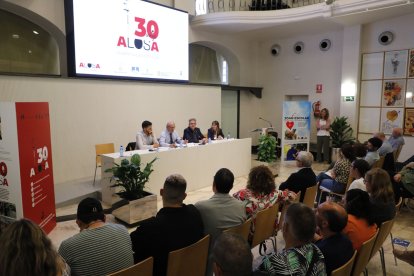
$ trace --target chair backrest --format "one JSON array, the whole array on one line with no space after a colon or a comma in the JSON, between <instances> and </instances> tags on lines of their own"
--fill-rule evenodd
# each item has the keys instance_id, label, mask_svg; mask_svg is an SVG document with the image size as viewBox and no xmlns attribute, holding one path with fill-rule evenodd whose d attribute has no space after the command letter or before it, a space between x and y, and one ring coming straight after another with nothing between
<instances>
[{"instance_id":1,"label":"chair backrest","mask_svg":"<svg viewBox=\"0 0 414 276\"><path fill-rule=\"evenodd\" d=\"M277 219L279 206L279 203L276 203L270 207L260 211L256 214L255 221L255 229L253 235L252 248L257 245L274 235L275 231L274 227Z\"/></svg>"},{"instance_id":2,"label":"chair backrest","mask_svg":"<svg viewBox=\"0 0 414 276\"><path fill-rule=\"evenodd\" d=\"M97 144L95 145L96 155L96 166L101 166L101 154L114 153L115 151L114 143L109 143L105 144Z\"/></svg>"},{"instance_id":3,"label":"chair backrest","mask_svg":"<svg viewBox=\"0 0 414 276\"><path fill-rule=\"evenodd\" d=\"M378 230L370 239L364 242L357 253L354 263L352 274L354 276L360 276L360 275L364 270L370 259L370 256L373 246L378 235Z\"/></svg>"},{"instance_id":4,"label":"chair backrest","mask_svg":"<svg viewBox=\"0 0 414 276\"><path fill-rule=\"evenodd\" d=\"M403 197L401 195L398 202L396 205L396 209L397 215L400 211L400 209L403 201Z\"/></svg>"},{"instance_id":5,"label":"chair backrest","mask_svg":"<svg viewBox=\"0 0 414 276\"><path fill-rule=\"evenodd\" d=\"M394 221L394 219L393 219L391 220L390 220L383 222L379 228L378 233L378 235L376 239L371 252L370 259L371 259L382 246L385 240L391 231Z\"/></svg>"},{"instance_id":6,"label":"chair backrest","mask_svg":"<svg viewBox=\"0 0 414 276\"><path fill-rule=\"evenodd\" d=\"M397 162L399 156L402 149L403 145L399 145L401 146L397 146L399 147L393 152L394 156L394 161Z\"/></svg>"},{"instance_id":7,"label":"chair backrest","mask_svg":"<svg viewBox=\"0 0 414 276\"><path fill-rule=\"evenodd\" d=\"M385 157L386 156L381 156L380 159L375 162L371 167L372 168L382 168L384 163Z\"/></svg>"},{"instance_id":8,"label":"chair backrest","mask_svg":"<svg viewBox=\"0 0 414 276\"><path fill-rule=\"evenodd\" d=\"M252 221L252 218L250 218L238 226L236 226L223 230L223 233L233 233L239 235L246 241L248 241L248 238Z\"/></svg>"},{"instance_id":9,"label":"chair backrest","mask_svg":"<svg viewBox=\"0 0 414 276\"><path fill-rule=\"evenodd\" d=\"M353 266L357 253L357 251L355 250L353 255L349 261L342 266L336 269L331 272L331 276L347 276L351 275L352 270Z\"/></svg>"},{"instance_id":10,"label":"chair backrest","mask_svg":"<svg viewBox=\"0 0 414 276\"><path fill-rule=\"evenodd\" d=\"M318 187L318 185L313 185L315 186L309 187L307 188L304 196L303 203L312 209L314 208L314 204L317 191Z\"/></svg>"},{"instance_id":11,"label":"chair backrest","mask_svg":"<svg viewBox=\"0 0 414 276\"><path fill-rule=\"evenodd\" d=\"M206 235L205 237L193 244L184 248L173 251L169 253L168 258L167 272L167 276L195 275L204 275L206 271L206 267L207 263L209 246L210 240L210 236Z\"/></svg>"},{"instance_id":12,"label":"chair backrest","mask_svg":"<svg viewBox=\"0 0 414 276\"><path fill-rule=\"evenodd\" d=\"M136 142L129 142L126 147L125 150L126 151L131 151L135 150L136 146Z\"/></svg>"},{"instance_id":13,"label":"chair backrest","mask_svg":"<svg viewBox=\"0 0 414 276\"><path fill-rule=\"evenodd\" d=\"M137 275L144 276L152 276L153 274L153 257L150 257L130 267L116 272L108 275L109 276L133 276Z\"/></svg>"}]
</instances>

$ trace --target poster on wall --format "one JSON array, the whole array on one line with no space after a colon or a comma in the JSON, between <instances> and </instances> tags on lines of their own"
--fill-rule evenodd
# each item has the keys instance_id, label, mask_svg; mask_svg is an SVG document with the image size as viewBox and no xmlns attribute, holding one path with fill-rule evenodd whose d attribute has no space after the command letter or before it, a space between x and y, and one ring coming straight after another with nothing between
<instances>
[{"instance_id":1,"label":"poster on wall","mask_svg":"<svg viewBox=\"0 0 414 276\"><path fill-rule=\"evenodd\" d=\"M405 107L414 107L414 79L408 79L407 81L407 85L405 101Z\"/></svg>"},{"instance_id":2,"label":"poster on wall","mask_svg":"<svg viewBox=\"0 0 414 276\"><path fill-rule=\"evenodd\" d=\"M311 103L307 101L287 101L283 103L282 142L282 161L290 161L295 160L296 156L298 152L303 150L308 151L309 147L310 135L310 123L311 107Z\"/></svg>"},{"instance_id":3,"label":"poster on wall","mask_svg":"<svg viewBox=\"0 0 414 276\"><path fill-rule=\"evenodd\" d=\"M55 227L56 223L54 188L49 115L48 103L0 103L1 128L0 153L0 169L1 173L0 183L0 216L7 219L0 221L8 221L21 218L27 218L35 222L48 233Z\"/></svg>"},{"instance_id":4,"label":"poster on wall","mask_svg":"<svg viewBox=\"0 0 414 276\"><path fill-rule=\"evenodd\" d=\"M403 112L404 112L403 108L383 108L381 111L381 118L380 131L386 134L391 134L393 128L401 128L403 123L403 116L404 116Z\"/></svg>"},{"instance_id":5,"label":"poster on wall","mask_svg":"<svg viewBox=\"0 0 414 276\"><path fill-rule=\"evenodd\" d=\"M384 80L383 85L382 102L382 106L385 107L402 107L404 106L405 96L405 88L406 80L404 79L401 79L397 80Z\"/></svg>"},{"instance_id":6,"label":"poster on wall","mask_svg":"<svg viewBox=\"0 0 414 276\"><path fill-rule=\"evenodd\" d=\"M408 51L406 50L401 50L399 51L395 51L385 52L384 73L384 79L395 78L406 78L407 74L406 69L407 71L407 61Z\"/></svg>"},{"instance_id":7,"label":"poster on wall","mask_svg":"<svg viewBox=\"0 0 414 276\"><path fill-rule=\"evenodd\" d=\"M405 111L404 130L404 135L414 135L414 108L406 108Z\"/></svg>"},{"instance_id":8,"label":"poster on wall","mask_svg":"<svg viewBox=\"0 0 414 276\"><path fill-rule=\"evenodd\" d=\"M410 78L414 78L414 49L410 49L409 51L409 55L408 70L408 77Z\"/></svg>"}]
</instances>

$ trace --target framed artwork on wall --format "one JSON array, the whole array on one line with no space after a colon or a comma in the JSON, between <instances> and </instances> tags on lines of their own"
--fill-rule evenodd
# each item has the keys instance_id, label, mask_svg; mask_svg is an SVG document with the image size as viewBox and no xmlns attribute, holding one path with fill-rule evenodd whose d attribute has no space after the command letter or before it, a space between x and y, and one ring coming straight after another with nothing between
<instances>
[{"instance_id":1,"label":"framed artwork on wall","mask_svg":"<svg viewBox=\"0 0 414 276\"><path fill-rule=\"evenodd\" d=\"M407 74L407 63L408 51L406 50L400 50L398 51L393 51L385 52L384 73L384 79L395 78L406 78Z\"/></svg>"},{"instance_id":2,"label":"framed artwork on wall","mask_svg":"<svg viewBox=\"0 0 414 276\"><path fill-rule=\"evenodd\" d=\"M384 80L383 83L382 104L383 107L402 107L404 106L405 96L405 90L406 80L404 79L400 79L398 80Z\"/></svg>"},{"instance_id":3,"label":"framed artwork on wall","mask_svg":"<svg viewBox=\"0 0 414 276\"><path fill-rule=\"evenodd\" d=\"M409 52L408 70L408 77L410 78L414 78L414 49L410 49Z\"/></svg>"},{"instance_id":4,"label":"framed artwork on wall","mask_svg":"<svg viewBox=\"0 0 414 276\"><path fill-rule=\"evenodd\" d=\"M404 129L404 135L414 135L414 108L406 108L405 111Z\"/></svg>"},{"instance_id":5,"label":"framed artwork on wall","mask_svg":"<svg viewBox=\"0 0 414 276\"><path fill-rule=\"evenodd\" d=\"M377 132L379 131L380 119L381 108L360 108L359 122L359 126L358 131L362 133L370 133L372 136L372 133Z\"/></svg>"},{"instance_id":6,"label":"framed artwork on wall","mask_svg":"<svg viewBox=\"0 0 414 276\"><path fill-rule=\"evenodd\" d=\"M408 79L407 82L406 94L405 101L405 107L414 107L414 79Z\"/></svg>"},{"instance_id":7,"label":"framed artwork on wall","mask_svg":"<svg viewBox=\"0 0 414 276\"><path fill-rule=\"evenodd\" d=\"M361 87L360 106L368 106L377 107L381 106L382 92L382 81L380 80L373 80L369 81L361 81Z\"/></svg>"},{"instance_id":8,"label":"framed artwork on wall","mask_svg":"<svg viewBox=\"0 0 414 276\"><path fill-rule=\"evenodd\" d=\"M362 61L362 67L361 78L362 80L377 79L381 79L383 75L383 74L384 52L378 52L380 53L375 53L363 54Z\"/></svg>"},{"instance_id":9,"label":"framed artwork on wall","mask_svg":"<svg viewBox=\"0 0 414 276\"><path fill-rule=\"evenodd\" d=\"M381 132L382 132L386 134L391 134L393 128L401 128L403 124L404 110L403 108L382 108L381 113L381 123L380 128Z\"/></svg>"}]
</instances>

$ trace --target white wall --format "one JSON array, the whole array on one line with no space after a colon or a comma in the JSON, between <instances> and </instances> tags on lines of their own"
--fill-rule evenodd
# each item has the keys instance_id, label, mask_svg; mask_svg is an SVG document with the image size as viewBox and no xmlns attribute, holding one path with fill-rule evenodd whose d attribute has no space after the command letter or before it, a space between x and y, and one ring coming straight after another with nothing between
<instances>
[{"instance_id":1,"label":"white wall","mask_svg":"<svg viewBox=\"0 0 414 276\"><path fill-rule=\"evenodd\" d=\"M414 37L413 33L414 19L414 14L407 15L380 21L363 26L362 35L361 52L364 53L404 49L410 49L414 48ZM414 137L404 136L406 144L400 155L399 160L403 161L414 154ZM384 31L390 31L394 33L394 40L391 44L384 46L378 43L378 36Z\"/></svg>"},{"instance_id":2,"label":"white wall","mask_svg":"<svg viewBox=\"0 0 414 276\"><path fill-rule=\"evenodd\" d=\"M194 117L198 119L198 125L204 133L212 121L221 119L221 93L219 87L169 84L142 83L130 81L96 80L63 79L59 78L39 78L0 76L0 101L42 101L49 102L51 125L52 147L55 185L59 185L75 179L86 178L93 178L95 163L95 144L114 142L117 151L121 143L125 146L129 141L135 141L135 133L141 129L141 121L150 120L157 135L163 130L167 121L172 120L176 121L176 129L181 136L188 123L188 119Z\"/></svg>"}]
</instances>

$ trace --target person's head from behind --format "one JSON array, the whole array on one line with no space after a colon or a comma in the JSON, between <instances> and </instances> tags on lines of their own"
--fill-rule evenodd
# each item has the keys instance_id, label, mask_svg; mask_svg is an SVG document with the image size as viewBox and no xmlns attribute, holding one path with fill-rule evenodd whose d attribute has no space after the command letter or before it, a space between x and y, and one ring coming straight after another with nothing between
<instances>
[{"instance_id":1,"label":"person's head from behind","mask_svg":"<svg viewBox=\"0 0 414 276\"><path fill-rule=\"evenodd\" d=\"M397 138L401 136L402 136L402 128L393 128L392 133L392 135L391 136L395 138Z\"/></svg>"},{"instance_id":2,"label":"person's head from behind","mask_svg":"<svg viewBox=\"0 0 414 276\"><path fill-rule=\"evenodd\" d=\"M173 133L175 129L175 123L172 121L168 122L167 123L166 128L169 133Z\"/></svg>"},{"instance_id":3,"label":"person's head from behind","mask_svg":"<svg viewBox=\"0 0 414 276\"><path fill-rule=\"evenodd\" d=\"M149 121L146 120L142 122L142 128L145 134L150 135L152 134L152 123Z\"/></svg>"},{"instance_id":4,"label":"person's head from behind","mask_svg":"<svg viewBox=\"0 0 414 276\"><path fill-rule=\"evenodd\" d=\"M252 271L252 266L253 258L249 244L241 236L231 233L222 233L216 240L212 251L213 265L214 272L216 276L231 276L235 275L240 276L247 276L251 275Z\"/></svg>"},{"instance_id":5,"label":"person's head from behind","mask_svg":"<svg viewBox=\"0 0 414 276\"><path fill-rule=\"evenodd\" d=\"M247 189L251 190L253 193L260 194L269 194L274 191L276 187L275 186L274 176L268 167L263 165L261 165L251 169L251 170L248 177Z\"/></svg>"},{"instance_id":6,"label":"person's head from behind","mask_svg":"<svg viewBox=\"0 0 414 276\"><path fill-rule=\"evenodd\" d=\"M374 133L373 137L379 138L381 141L384 141L385 139L386 138L384 133L382 132L376 132L378 133Z\"/></svg>"},{"instance_id":7,"label":"person's head from behind","mask_svg":"<svg viewBox=\"0 0 414 276\"><path fill-rule=\"evenodd\" d=\"M9 225L0 236L0 242L1 246L0 255L0 275L20 276L23 275L36 275L54 276L62 274L63 266L63 262L60 257L54 249L51 241L39 226L27 219L22 219Z\"/></svg>"},{"instance_id":8,"label":"person's head from behind","mask_svg":"<svg viewBox=\"0 0 414 276\"><path fill-rule=\"evenodd\" d=\"M384 170L380 168L373 168L366 173L364 183L365 181L367 191L372 199L376 201L386 202L390 202L394 201L394 194L389 174Z\"/></svg>"},{"instance_id":9,"label":"person's head from behind","mask_svg":"<svg viewBox=\"0 0 414 276\"><path fill-rule=\"evenodd\" d=\"M214 177L213 188L214 192L226 194L228 194L233 187L234 180L234 176L232 172L229 169L225 168L221 168L221 169L217 171Z\"/></svg>"},{"instance_id":10,"label":"person's head from behind","mask_svg":"<svg viewBox=\"0 0 414 276\"><path fill-rule=\"evenodd\" d=\"M89 197L84 199L78 204L77 213L77 217L76 222L80 228L82 230L88 228L90 224L95 223L93 222L100 221L105 222L105 215L101 204L98 200L94 198Z\"/></svg>"},{"instance_id":11,"label":"person's head from behind","mask_svg":"<svg viewBox=\"0 0 414 276\"><path fill-rule=\"evenodd\" d=\"M376 137L371 137L373 138L368 139L367 148L368 151L373 152L378 150L382 145L382 140Z\"/></svg>"},{"instance_id":12,"label":"person's head from behind","mask_svg":"<svg viewBox=\"0 0 414 276\"><path fill-rule=\"evenodd\" d=\"M354 145L353 143L354 154L356 158L364 158L366 156L367 150L366 146L364 144L360 143L355 143Z\"/></svg>"},{"instance_id":13,"label":"person's head from behind","mask_svg":"<svg viewBox=\"0 0 414 276\"><path fill-rule=\"evenodd\" d=\"M183 176L182 176L178 174L172 174L166 178L163 188L160 191L161 196L163 201L164 207L169 206L181 206L183 202L186 197L186 192L185 194L187 184L186 181Z\"/></svg>"},{"instance_id":14,"label":"person's head from behind","mask_svg":"<svg viewBox=\"0 0 414 276\"><path fill-rule=\"evenodd\" d=\"M218 131L220 128L219 122L215 120L214 122L213 120L211 127L214 131Z\"/></svg>"},{"instance_id":15,"label":"person's head from behind","mask_svg":"<svg viewBox=\"0 0 414 276\"><path fill-rule=\"evenodd\" d=\"M342 156L352 162L355 159L354 150L351 144L343 144L341 148L340 153Z\"/></svg>"},{"instance_id":16,"label":"person's head from behind","mask_svg":"<svg viewBox=\"0 0 414 276\"><path fill-rule=\"evenodd\" d=\"M366 172L367 172L370 170L370 166L368 162L363 159L357 159L353 161L351 167L351 176L355 178L360 178L365 176Z\"/></svg>"},{"instance_id":17,"label":"person's head from behind","mask_svg":"<svg viewBox=\"0 0 414 276\"><path fill-rule=\"evenodd\" d=\"M194 130L196 127L196 119L195 118L191 118L190 120L189 118L189 125L190 129Z\"/></svg>"},{"instance_id":18,"label":"person's head from behind","mask_svg":"<svg viewBox=\"0 0 414 276\"><path fill-rule=\"evenodd\" d=\"M316 222L318 226L322 233L340 233L345 227L347 223L348 219L346 210L338 204L330 201L326 201L318 206L316 210Z\"/></svg>"},{"instance_id":19,"label":"person's head from behind","mask_svg":"<svg viewBox=\"0 0 414 276\"><path fill-rule=\"evenodd\" d=\"M327 120L329 117L329 112L327 108L323 108L321 111L320 115L321 119Z\"/></svg>"},{"instance_id":20,"label":"person's head from behind","mask_svg":"<svg viewBox=\"0 0 414 276\"><path fill-rule=\"evenodd\" d=\"M302 245L311 242L314 236L316 228L316 224L315 215L312 209L302 203L294 203L289 205L287 210L285 216L283 224L282 229L283 236L286 242L298 244L298 243Z\"/></svg>"},{"instance_id":21,"label":"person's head from behind","mask_svg":"<svg viewBox=\"0 0 414 276\"><path fill-rule=\"evenodd\" d=\"M312 166L313 159L313 155L309 152L305 151L301 151L297 154L296 159L297 163L296 163L298 167L302 167L309 168Z\"/></svg>"},{"instance_id":22,"label":"person's head from behind","mask_svg":"<svg viewBox=\"0 0 414 276\"><path fill-rule=\"evenodd\" d=\"M347 191L344 202L345 202L345 208L347 212L349 215L353 215L358 218L362 218L367 220L370 225L373 224L371 213L371 203L369 199L369 195L367 192L360 189L352 189Z\"/></svg>"}]
</instances>

